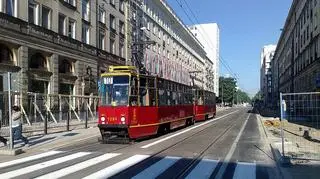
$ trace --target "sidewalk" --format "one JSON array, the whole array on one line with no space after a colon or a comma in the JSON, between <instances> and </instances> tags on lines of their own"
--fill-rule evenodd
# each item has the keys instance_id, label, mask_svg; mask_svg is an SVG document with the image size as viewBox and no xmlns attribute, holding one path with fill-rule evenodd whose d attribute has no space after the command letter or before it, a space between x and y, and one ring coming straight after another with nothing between
<instances>
[{"instance_id":1,"label":"sidewalk","mask_svg":"<svg viewBox=\"0 0 320 179\"><path fill-rule=\"evenodd\" d=\"M14 148L15 150L22 149L24 153L25 152L39 150L41 151L52 150L56 149L60 147L71 145L81 141L86 140L90 138L93 138L93 140L97 140L97 139L100 134L99 129L96 127L91 127L87 129L77 129L66 132L62 132L49 134L45 135L37 135L30 137L28 137L29 142L29 146L24 146L23 142L19 140L20 141L16 141ZM1 155L1 151L8 150L8 146L4 146L1 142L0 147L0 157Z\"/></svg>"},{"instance_id":2,"label":"sidewalk","mask_svg":"<svg viewBox=\"0 0 320 179\"><path fill-rule=\"evenodd\" d=\"M281 165L283 161L281 156L282 150L282 144L280 122L279 118L269 117L264 117L258 114L256 115L262 124L265 132L267 136L267 139L271 147L275 158L279 164L279 168L283 174L284 178L318 178L318 174L320 169L320 161L313 161L307 159L315 159L319 158L319 151L320 147L319 144L306 139L303 136L303 131L305 130L300 131L299 129L304 129L307 127L287 122L284 122L285 129L284 132L284 142L285 156L287 156L291 159L289 165ZM272 116L271 114L266 116Z\"/></svg>"}]
</instances>

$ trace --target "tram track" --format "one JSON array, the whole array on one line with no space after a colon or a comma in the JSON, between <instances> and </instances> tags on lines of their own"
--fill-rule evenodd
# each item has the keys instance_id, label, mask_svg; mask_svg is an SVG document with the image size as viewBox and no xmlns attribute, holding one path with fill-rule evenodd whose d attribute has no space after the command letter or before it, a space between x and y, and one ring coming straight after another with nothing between
<instances>
[{"instance_id":1,"label":"tram track","mask_svg":"<svg viewBox=\"0 0 320 179\"><path fill-rule=\"evenodd\" d=\"M181 178L188 173L189 170L197 164L197 162L200 158L204 156L205 152L216 143L218 142L220 138L227 134L231 129L232 128L238 124L239 120L231 120L233 119L225 121L219 124L222 125L227 125L228 127L223 130L219 135L212 138L210 138L210 143L204 147L204 149L199 152L197 156L193 157L189 163L182 169L180 169L180 171L176 176L171 178ZM161 155L177 146L182 144L188 140L189 140L201 133L206 132L206 130L212 129L210 128L212 124L211 124L200 130L168 146L153 154L145 160L139 163L132 167L133 168L139 165L139 166L144 165L148 163L152 160L157 157L161 158L162 155ZM124 178L121 176L125 176L127 171L124 171L110 178ZM243 115L236 117L240 120ZM236 114L238 113L233 113Z\"/></svg>"},{"instance_id":2,"label":"tram track","mask_svg":"<svg viewBox=\"0 0 320 179\"><path fill-rule=\"evenodd\" d=\"M119 144L102 144L99 142L90 142L90 143L79 146L73 149L68 149L73 146L69 146L55 149L58 150L63 150L67 149L67 151L72 152L79 152L85 150L87 151L88 150L94 151L97 147L111 145L116 145L114 146L121 145ZM167 147L168 148L174 147L176 145L183 142L188 139L193 137L204 131L208 128L212 126L212 124L216 123L216 121L215 121L212 123L207 125L202 129L181 140L180 140L173 144ZM106 151L102 151L105 152L111 153L131 147L136 147L142 143L140 142L136 142L132 144L121 144L122 145L119 147L117 147L114 149ZM239 111L232 111L234 112L223 113L220 117L224 118L225 116L233 114L231 113L236 113ZM211 119L208 120L212 120L212 117ZM186 129L188 128L183 128ZM85 142L84 140L83 143ZM223 115L224 117L222 117ZM124 145L126 146L123 146Z\"/></svg>"}]
</instances>

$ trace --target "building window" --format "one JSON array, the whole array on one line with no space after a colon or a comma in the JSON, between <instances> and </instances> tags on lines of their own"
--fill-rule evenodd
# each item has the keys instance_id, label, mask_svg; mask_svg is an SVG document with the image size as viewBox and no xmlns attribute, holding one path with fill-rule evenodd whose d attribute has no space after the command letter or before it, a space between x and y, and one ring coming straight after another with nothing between
<instances>
[{"instance_id":1,"label":"building window","mask_svg":"<svg viewBox=\"0 0 320 179\"><path fill-rule=\"evenodd\" d=\"M153 34L156 34L157 28L155 24L154 23L153 30Z\"/></svg>"},{"instance_id":2,"label":"building window","mask_svg":"<svg viewBox=\"0 0 320 179\"><path fill-rule=\"evenodd\" d=\"M115 0L110 0L110 4L114 7L115 7Z\"/></svg>"},{"instance_id":3,"label":"building window","mask_svg":"<svg viewBox=\"0 0 320 179\"><path fill-rule=\"evenodd\" d=\"M122 12L124 12L124 0L120 0L119 3L120 3L119 6L119 10Z\"/></svg>"},{"instance_id":4,"label":"building window","mask_svg":"<svg viewBox=\"0 0 320 179\"><path fill-rule=\"evenodd\" d=\"M76 7L76 0L64 0L65 2L75 7Z\"/></svg>"},{"instance_id":5,"label":"building window","mask_svg":"<svg viewBox=\"0 0 320 179\"><path fill-rule=\"evenodd\" d=\"M98 48L99 48L103 50L105 50L105 31L102 29L100 29L99 32L99 41Z\"/></svg>"},{"instance_id":6,"label":"building window","mask_svg":"<svg viewBox=\"0 0 320 179\"><path fill-rule=\"evenodd\" d=\"M83 23L82 26L82 42L88 44L89 44L89 42L90 30L88 25Z\"/></svg>"},{"instance_id":7,"label":"building window","mask_svg":"<svg viewBox=\"0 0 320 179\"><path fill-rule=\"evenodd\" d=\"M115 20L115 17L112 15L110 15L110 29L115 30L115 24L116 26L115 22L116 24Z\"/></svg>"},{"instance_id":8,"label":"building window","mask_svg":"<svg viewBox=\"0 0 320 179\"><path fill-rule=\"evenodd\" d=\"M30 3L29 1L28 14L28 22L34 24L39 25L39 12L38 14L39 10L38 9L39 5L34 3Z\"/></svg>"},{"instance_id":9,"label":"building window","mask_svg":"<svg viewBox=\"0 0 320 179\"><path fill-rule=\"evenodd\" d=\"M121 42L119 45L119 55L120 57L124 57L124 46Z\"/></svg>"},{"instance_id":10,"label":"building window","mask_svg":"<svg viewBox=\"0 0 320 179\"><path fill-rule=\"evenodd\" d=\"M104 9L103 8L99 8L99 21L104 24L105 24L105 15L106 13Z\"/></svg>"},{"instance_id":11,"label":"building window","mask_svg":"<svg viewBox=\"0 0 320 179\"><path fill-rule=\"evenodd\" d=\"M63 60L59 60L59 73L70 74L74 73L73 72L73 69L72 62L68 61L70 60L64 59Z\"/></svg>"},{"instance_id":12,"label":"building window","mask_svg":"<svg viewBox=\"0 0 320 179\"><path fill-rule=\"evenodd\" d=\"M147 25L147 30L150 30L150 22L148 20Z\"/></svg>"},{"instance_id":13,"label":"building window","mask_svg":"<svg viewBox=\"0 0 320 179\"><path fill-rule=\"evenodd\" d=\"M8 14L9 15L17 17L17 4L16 0L0 0L0 12L4 12Z\"/></svg>"},{"instance_id":14,"label":"building window","mask_svg":"<svg viewBox=\"0 0 320 179\"><path fill-rule=\"evenodd\" d=\"M76 38L76 33L75 35L76 27L76 21L72 19L69 19L68 35L68 36L74 39Z\"/></svg>"},{"instance_id":15,"label":"building window","mask_svg":"<svg viewBox=\"0 0 320 179\"><path fill-rule=\"evenodd\" d=\"M158 34L158 38L161 38L161 30L159 28Z\"/></svg>"},{"instance_id":16,"label":"building window","mask_svg":"<svg viewBox=\"0 0 320 179\"><path fill-rule=\"evenodd\" d=\"M65 35L65 21L66 17L64 15L60 14L59 13L58 31L59 34Z\"/></svg>"},{"instance_id":17,"label":"building window","mask_svg":"<svg viewBox=\"0 0 320 179\"><path fill-rule=\"evenodd\" d=\"M122 34L124 34L124 22L120 21L119 22L119 32Z\"/></svg>"},{"instance_id":18,"label":"building window","mask_svg":"<svg viewBox=\"0 0 320 179\"><path fill-rule=\"evenodd\" d=\"M47 71L47 61L45 57L41 54L39 53L35 53L37 54L32 55L29 62L29 68L34 69L40 69L46 71Z\"/></svg>"},{"instance_id":19,"label":"building window","mask_svg":"<svg viewBox=\"0 0 320 179\"><path fill-rule=\"evenodd\" d=\"M42 6L42 27L49 29L51 29L51 9L50 9L46 7Z\"/></svg>"},{"instance_id":20,"label":"building window","mask_svg":"<svg viewBox=\"0 0 320 179\"><path fill-rule=\"evenodd\" d=\"M158 54L161 54L161 47L162 46L158 45Z\"/></svg>"},{"instance_id":21,"label":"building window","mask_svg":"<svg viewBox=\"0 0 320 179\"><path fill-rule=\"evenodd\" d=\"M112 39L110 39L110 53L115 54L115 41Z\"/></svg>"},{"instance_id":22,"label":"building window","mask_svg":"<svg viewBox=\"0 0 320 179\"><path fill-rule=\"evenodd\" d=\"M82 18L86 21L90 21L90 13L89 15L90 11L90 5L89 0L82 0Z\"/></svg>"}]
</instances>

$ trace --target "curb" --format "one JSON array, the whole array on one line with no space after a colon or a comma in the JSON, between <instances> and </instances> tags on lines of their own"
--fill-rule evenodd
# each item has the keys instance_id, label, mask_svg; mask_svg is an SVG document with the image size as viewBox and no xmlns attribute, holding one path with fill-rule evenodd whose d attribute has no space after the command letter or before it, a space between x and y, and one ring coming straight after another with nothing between
<instances>
[{"instance_id":1,"label":"curb","mask_svg":"<svg viewBox=\"0 0 320 179\"><path fill-rule=\"evenodd\" d=\"M256 114L257 116L257 118L260 122L263 128L264 132L266 136L267 142L269 144L273 157L274 160L280 176L282 177L280 178L292 178L291 175L286 172L282 167L290 167L291 165L290 159L282 157L281 153L280 152L277 148L273 146L272 142L269 140L269 136L267 130L262 121L261 116L260 114Z\"/></svg>"},{"instance_id":2,"label":"curb","mask_svg":"<svg viewBox=\"0 0 320 179\"><path fill-rule=\"evenodd\" d=\"M25 152L21 149L11 149L13 150L9 149L0 149L0 155L2 155L15 156L19 154L23 153Z\"/></svg>"}]
</instances>

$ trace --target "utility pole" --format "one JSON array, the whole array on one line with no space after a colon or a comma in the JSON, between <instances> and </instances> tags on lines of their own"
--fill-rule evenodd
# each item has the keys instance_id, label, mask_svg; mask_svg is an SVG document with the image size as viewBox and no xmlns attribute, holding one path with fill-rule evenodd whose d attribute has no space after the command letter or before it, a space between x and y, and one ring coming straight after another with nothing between
<instances>
[{"instance_id":1,"label":"utility pole","mask_svg":"<svg viewBox=\"0 0 320 179\"><path fill-rule=\"evenodd\" d=\"M223 84L221 85L222 91L222 95L221 93L222 99L222 104L224 107L223 94Z\"/></svg>"}]
</instances>

